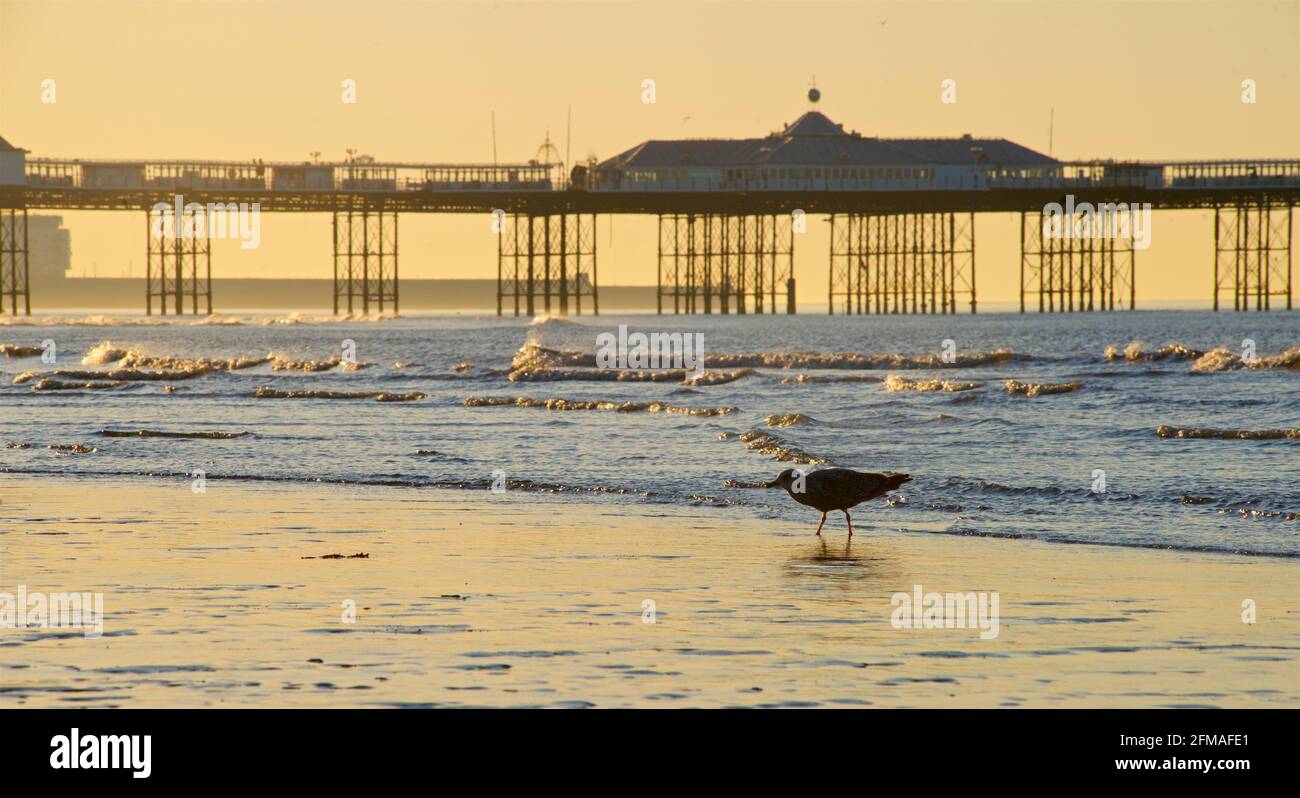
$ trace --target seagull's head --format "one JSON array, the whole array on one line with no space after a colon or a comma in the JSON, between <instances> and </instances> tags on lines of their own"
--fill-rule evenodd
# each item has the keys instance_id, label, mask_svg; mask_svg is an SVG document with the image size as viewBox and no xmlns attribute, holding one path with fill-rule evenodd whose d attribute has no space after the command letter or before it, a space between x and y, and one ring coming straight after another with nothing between
<instances>
[{"instance_id":1,"label":"seagull's head","mask_svg":"<svg viewBox=\"0 0 1300 798\"><path fill-rule=\"evenodd\" d=\"M765 484L766 488L785 488L788 492L798 476L794 469L786 469L779 474L775 479Z\"/></svg>"}]
</instances>

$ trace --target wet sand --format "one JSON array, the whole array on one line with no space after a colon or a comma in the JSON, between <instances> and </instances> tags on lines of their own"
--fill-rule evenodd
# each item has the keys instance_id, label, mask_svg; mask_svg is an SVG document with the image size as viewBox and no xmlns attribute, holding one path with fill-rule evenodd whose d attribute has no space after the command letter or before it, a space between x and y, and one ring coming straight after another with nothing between
<instances>
[{"instance_id":1,"label":"wet sand","mask_svg":"<svg viewBox=\"0 0 1300 798\"><path fill-rule=\"evenodd\" d=\"M69 630L0 629L0 707L404 706L693 707L761 706L994 707L1300 707L1300 625L1294 560L893 532L869 505L856 511L858 533L849 544L840 518L818 540L815 512L801 525L655 503L506 493L208 481L206 493L194 494L188 481L0 477L0 592L102 591L105 629L97 640ZM978 629L896 629L890 597L920 583L926 592L998 591L999 636L982 640ZM1242 601L1257 602L1257 624L1242 623ZM348 601L356 602L355 623L343 618ZM643 617L646 600L654 601L654 624ZM360 553L367 558L320 559Z\"/></svg>"}]
</instances>

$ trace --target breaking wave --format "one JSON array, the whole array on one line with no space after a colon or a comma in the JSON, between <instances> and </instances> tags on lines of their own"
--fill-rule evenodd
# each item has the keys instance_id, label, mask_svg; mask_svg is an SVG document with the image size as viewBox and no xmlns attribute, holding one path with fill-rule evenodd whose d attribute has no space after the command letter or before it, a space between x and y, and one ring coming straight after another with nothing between
<instances>
[{"instance_id":1,"label":"breaking wave","mask_svg":"<svg viewBox=\"0 0 1300 798\"><path fill-rule=\"evenodd\" d=\"M654 369L650 370L583 368L578 369L540 367L512 370L507 377L511 382L579 381L656 382L675 382L691 386L724 384L738 380L754 373L752 369L741 369L730 372L717 372L707 371L692 378L692 372L682 369Z\"/></svg>"},{"instance_id":2,"label":"breaking wave","mask_svg":"<svg viewBox=\"0 0 1300 798\"><path fill-rule=\"evenodd\" d=\"M88 380L103 379L115 381L169 381L189 379L206 372L170 370L154 370L131 368L120 368L103 371L89 370L72 370L58 369L46 372L27 371L13 377L13 384L22 384L38 378L52 378L84 381Z\"/></svg>"},{"instance_id":3,"label":"breaking wave","mask_svg":"<svg viewBox=\"0 0 1300 798\"><path fill-rule=\"evenodd\" d=\"M1205 354L1200 350L1196 350L1179 343L1172 343L1158 349L1148 349L1146 343L1139 341L1133 341L1122 350L1113 345L1106 347L1104 353L1107 361L1114 361L1122 359L1129 362L1149 362L1167 360L1194 360Z\"/></svg>"},{"instance_id":4,"label":"breaking wave","mask_svg":"<svg viewBox=\"0 0 1300 798\"><path fill-rule=\"evenodd\" d=\"M59 454L83 454L94 453L99 450L94 447L88 447L78 442L73 444L51 444L45 447Z\"/></svg>"},{"instance_id":5,"label":"breaking wave","mask_svg":"<svg viewBox=\"0 0 1300 798\"><path fill-rule=\"evenodd\" d=\"M838 382L882 382L881 378L874 375L859 375L855 374L841 375L822 375L799 373L801 374L783 376L780 381L783 384L827 383Z\"/></svg>"},{"instance_id":6,"label":"breaking wave","mask_svg":"<svg viewBox=\"0 0 1300 798\"><path fill-rule=\"evenodd\" d=\"M545 408L551 410L592 410L626 412L649 412L698 416L715 416L731 414L737 411L734 407L694 408L673 405L661 402L621 402L597 400L572 400L559 398L536 399L525 397L508 398L496 397L481 398L472 396L464 400L464 407L506 407Z\"/></svg>"},{"instance_id":7,"label":"breaking wave","mask_svg":"<svg viewBox=\"0 0 1300 798\"><path fill-rule=\"evenodd\" d=\"M957 392L973 390L982 387L981 383L968 383L937 379L919 380L911 380L895 375L889 375L884 381L883 389L888 392L903 392L907 391L926 392Z\"/></svg>"},{"instance_id":8,"label":"breaking wave","mask_svg":"<svg viewBox=\"0 0 1300 798\"><path fill-rule=\"evenodd\" d=\"M178 379L199 376L215 371L230 371L250 368L268 362L273 356L257 357L244 356L224 358L194 358L171 356L153 356L132 348L125 349L117 346L108 341L103 341L88 350L82 360L83 365L105 365L116 362L118 369L133 370L147 369L171 371L185 374L170 379Z\"/></svg>"},{"instance_id":9,"label":"breaking wave","mask_svg":"<svg viewBox=\"0 0 1300 798\"><path fill-rule=\"evenodd\" d=\"M293 390L283 390L262 386L252 394L258 398L299 399L326 399L351 400L372 399L379 402L400 402L415 401L426 398L427 394L419 392L398 393L374 391Z\"/></svg>"},{"instance_id":10,"label":"breaking wave","mask_svg":"<svg viewBox=\"0 0 1300 798\"><path fill-rule=\"evenodd\" d=\"M298 371L312 373L334 369L342 363L341 357L336 355L328 359L317 360L313 359L294 359L279 353L271 353L269 357L272 369L276 371Z\"/></svg>"},{"instance_id":11,"label":"breaking wave","mask_svg":"<svg viewBox=\"0 0 1300 798\"><path fill-rule=\"evenodd\" d=\"M41 347L31 347L12 344L0 344L0 355L10 358L24 358L33 357L41 355L44 351Z\"/></svg>"},{"instance_id":12,"label":"breaking wave","mask_svg":"<svg viewBox=\"0 0 1300 798\"><path fill-rule=\"evenodd\" d=\"M1192 364L1191 371L1201 373L1211 373L1238 369L1287 370L1300 370L1300 347L1294 347L1283 351L1276 355L1260 356L1247 360L1225 348L1220 347L1205 353Z\"/></svg>"},{"instance_id":13,"label":"breaking wave","mask_svg":"<svg viewBox=\"0 0 1300 798\"><path fill-rule=\"evenodd\" d=\"M768 455L779 461L810 465L819 464L829 464L833 462L827 458L808 453L799 447L773 433L759 430L752 430L739 436L739 440L745 443L749 450Z\"/></svg>"},{"instance_id":14,"label":"breaking wave","mask_svg":"<svg viewBox=\"0 0 1300 798\"><path fill-rule=\"evenodd\" d=\"M102 381L66 381L46 378L40 380L33 385L33 391L87 390L104 390L122 387L128 384L126 380Z\"/></svg>"},{"instance_id":15,"label":"breaking wave","mask_svg":"<svg viewBox=\"0 0 1300 798\"><path fill-rule=\"evenodd\" d=\"M1005 384L1006 392L1011 395L1022 395L1028 397L1066 393L1077 391L1082 388L1083 383L1079 382L1061 383L1026 383L1013 380L1008 380Z\"/></svg>"},{"instance_id":16,"label":"breaking wave","mask_svg":"<svg viewBox=\"0 0 1300 798\"><path fill-rule=\"evenodd\" d=\"M818 423L816 419L801 413L791 413L782 415L770 415L766 417L765 421L768 426L775 427L788 427L797 425Z\"/></svg>"},{"instance_id":17,"label":"breaking wave","mask_svg":"<svg viewBox=\"0 0 1300 798\"><path fill-rule=\"evenodd\" d=\"M110 341L101 341L88 350L82 360L83 365L102 365L120 360L126 356L127 350L114 346Z\"/></svg>"},{"instance_id":18,"label":"breaking wave","mask_svg":"<svg viewBox=\"0 0 1300 798\"><path fill-rule=\"evenodd\" d=\"M1157 349L1150 349L1143 342L1133 341L1122 350L1113 345L1106 348L1104 354L1108 361L1144 362L1171 361L1191 361L1190 370L1201 374L1240 369L1266 369L1300 370L1300 347L1292 347L1273 355L1255 357L1248 360L1226 347L1219 347L1209 350L1195 349L1180 343L1172 343Z\"/></svg>"},{"instance_id":19,"label":"breaking wave","mask_svg":"<svg viewBox=\"0 0 1300 798\"><path fill-rule=\"evenodd\" d=\"M337 369L344 372L353 372L371 368L371 363L345 361L338 355L323 359L296 358L275 351L263 356L205 357L190 357L148 354L137 349L120 347L109 341L101 341L87 351L82 360L83 365L102 365L115 364L126 375L132 370L159 370L171 372L168 376L124 376L121 379L185 379L204 375L213 372L242 370L270 363L272 371L291 371L314 373ZM394 368L406 368L415 364L394 364Z\"/></svg>"},{"instance_id":20,"label":"breaking wave","mask_svg":"<svg viewBox=\"0 0 1300 798\"><path fill-rule=\"evenodd\" d=\"M880 369L918 369L963 367L967 368L1030 360L1031 356L1013 353L1005 349L956 355L954 362L945 362L941 354L874 354L793 352L705 355L706 364L715 367L750 367L865 370Z\"/></svg>"},{"instance_id":21,"label":"breaking wave","mask_svg":"<svg viewBox=\"0 0 1300 798\"><path fill-rule=\"evenodd\" d=\"M703 356L705 365L716 369L767 368L841 369L848 370L949 368L956 367L976 367L1031 360L1031 356L1009 352L1006 348L993 351L957 354L953 362L945 362L941 354L874 354L795 352L709 354ZM579 351L550 349L530 340L517 351L513 359L512 369L569 368L597 368L596 355Z\"/></svg>"}]
</instances>

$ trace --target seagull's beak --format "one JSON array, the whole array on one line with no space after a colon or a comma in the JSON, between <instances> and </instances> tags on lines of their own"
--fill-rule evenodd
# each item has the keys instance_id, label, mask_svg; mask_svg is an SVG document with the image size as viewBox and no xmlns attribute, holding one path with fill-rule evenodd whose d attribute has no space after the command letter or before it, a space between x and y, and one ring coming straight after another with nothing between
<instances>
[{"instance_id":1,"label":"seagull's beak","mask_svg":"<svg viewBox=\"0 0 1300 798\"><path fill-rule=\"evenodd\" d=\"M773 480L765 483L763 485L764 488L777 488L781 487L781 483L777 480Z\"/></svg>"}]
</instances>

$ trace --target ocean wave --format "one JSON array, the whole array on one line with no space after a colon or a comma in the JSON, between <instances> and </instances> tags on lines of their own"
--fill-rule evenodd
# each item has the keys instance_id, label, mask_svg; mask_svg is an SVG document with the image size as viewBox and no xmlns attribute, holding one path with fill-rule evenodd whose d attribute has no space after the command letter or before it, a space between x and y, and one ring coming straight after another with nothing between
<instances>
[{"instance_id":1,"label":"ocean wave","mask_svg":"<svg viewBox=\"0 0 1300 798\"><path fill-rule=\"evenodd\" d=\"M1180 343L1172 343L1160 348L1152 350L1142 341L1131 341L1122 351L1113 345L1105 347L1104 355L1108 361L1115 361L1121 359L1130 362L1150 362L1170 359L1175 360L1195 360L1203 355L1203 351L1190 348Z\"/></svg>"},{"instance_id":2,"label":"ocean wave","mask_svg":"<svg viewBox=\"0 0 1300 798\"><path fill-rule=\"evenodd\" d=\"M1156 428L1156 436L1163 438L1218 439L1261 440L1300 439L1300 428L1264 429L1257 430L1201 428L1184 428L1161 425Z\"/></svg>"},{"instance_id":3,"label":"ocean wave","mask_svg":"<svg viewBox=\"0 0 1300 798\"><path fill-rule=\"evenodd\" d=\"M40 380L33 385L33 391L91 390L105 390L122 387L128 384L126 380L102 381L66 381L46 378Z\"/></svg>"},{"instance_id":4,"label":"ocean wave","mask_svg":"<svg viewBox=\"0 0 1300 798\"><path fill-rule=\"evenodd\" d=\"M1199 373L1212 373L1239 369L1284 370L1300 370L1300 347L1289 348L1275 355L1259 356L1247 360L1225 348L1221 347L1205 353L1192 364L1191 371Z\"/></svg>"},{"instance_id":5,"label":"ocean wave","mask_svg":"<svg viewBox=\"0 0 1300 798\"><path fill-rule=\"evenodd\" d=\"M832 370L913 369L968 368L1031 360L1031 356L1010 352L1004 348L992 351L957 354L952 362L946 362L941 354L875 354L796 352L748 353L712 353L703 356L705 366L716 369L767 368L789 369L794 368ZM595 354L570 350L558 350L545 347L534 340L529 340L514 355L512 369L519 370L550 368L594 368L598 366Z\"/></svg>"},{"instance_id":6,"label":"ocean wave","mask_svg":"<svg viewBox=\"0 0 1300 798\"><path fill-rule=\"evenodd\" d=\"M178 318L174 320L155 317L119 317L97 314L80 317L70 316L0 316L0 326L35 326L39 327L62 326L158 326L181 323L195 324L194 321L183 322Z\"/></svg>"},{"instance_id":7,"label":"ocean wave","mask_svg":"<svg viewBox=\"0 0 1300 798\"><path fill-rule=\"evenodd\" d=\"M281 390L262 385L252 395L258 398L296 399L322 399L351 400L372 399L378 402L404 402L422 400L428 395L420 392L397 393L373 391L294 390Z\"/></svg>"},{"instance_id":8,"label":"ocean wave","mask_svg":"<svg viewBox=\"0 0 1300 798\"><path fill-rule=\"evenodd\" d=\"M1273 355L1255 357L1248 360L1225 346L1207 350L1196 349L1180 343L1172 343L1153 350L1141 341L1133 341L1121 350L1114 345L1106 347L1104 354L1108 361L1144 362L1173 361L1191 361L1190 371L1201 373L1210 373L1247 368L1252 369L1268 369L1300 370L1300 347L1292 347Z\"/></svg>"},{"instance_id":9,"label":"ocean wave","mask_svg":"<svg viewBox=\"0 0 1300 798\"><path fill-rule=\"evenodd\" d=\"M340 356L336 355L326 359L296 359L280 353L271 353L269 357L273 371L298 371L311 373L330 370L339 366L343 362Z\"/></svg>"},{"instance_id":10,"label":"ocean wave","mask_svg":"<svg viewBox=\"0 0 1300 798\"><path fill-rule=\"evenodd\" d=\"M365 322L376 323L393 321L399 318L397 314L389 312L372 315L360 312L354 313L346 313L338 315L315 315L296 311L284 316L258 317L248 317L248 321L252 323L259 323L264 326L285 325L326 324L345 322Z\"/></svg>"},{"instance_id":11,"label":"ocean wave","mask_svg":"<svg viewBox=\"0 0 1300 798\"><path fill-rule=\"evenodd\" d=\"M26 358L40 356L45 350L40 347L33 347L14 344L0 344L0 354L8 358Z\"/></svg>"},{"instance_id":12,"label":"ocean wave","mask_svg":"<svg viewBox=\"0 0 1300 798\"><path fill-rule=\"evenodd\" d=\"M682 382L688 373L684 369L668 370L642 370L618 369L545 367L514 368L507 376L508 381L517 382L583 381L652 382Z\"/></svg>"},{"instance_id":13,"label":"ocean wave","mask_svg":"<svg viewBox=\"0 0 1300 798\"><path fill-rule=\"evenodd\" d=\"M732 371L706 371L698 376L682 380L684 384L694 386L703 386L724 384L736 381L755 374L754 370L750 368L742 368Z\"/></svg>"},{"instance_id":14,"label":"ocean wave","mask_svg":"<svg viewBox=\"0 0 1300 798\"><path fill-rule=\"evenodd\" d=\"M723 482L724 487L730 488L749 489L764 489L769 487L767 482L751 482L732 479L728 479Z\"/></svg>"},{"instance_id":15,"label":"ocean wave","mask_svg":"<svg viewBox=\"0 0 1300 798\"><path fill-rule=\"evenodd\" d=\"M706 355L705 360L708 365L716 367L750 367L866 370L883 369L971 368L1011 362L1032 360L1031 356L1014 353L1003 348L994 351L957 354L952 362L946 362L941 354L878 354L789 352Z\"/></svg>"},{"instance_id":16,"label":"ocean wave","mask_svg":"<svg viewBox=\"0 0 1300 798\"><path fill-rule=\"evenodd\" d=\"M626 412L649 412L698 416L715 416L731 414L737 411L735 407L693 408L673 405L662 402L622 402L599 400L572 400L560 398L537 399L525 397L487 397L481 398L472 396L464 399L464 407L506 407L545 408L551 410L592 410Z\"/></svg>"},{"instance_id":17,"label":"ocean wave","mask_svg":"<svg viewBox=\"0 0 1300 798\"><path fill-rule=\"evenodd\" d=\"M820 464L831 464L830 459L811 454L777 435L769 432L758 430L753 430L739 435L739 440L745 443L749 450L768 455L780 461L811 465Z\"/></svg>"},{"instance_id":18,"label":"ocean wave","mask_svg":"<svg viewBox=\"0 0 1300 798\"><path fill-rule=\"evenodd\" d=\"M156 379L182 379L200 376L213 372L242 370L270 363L272 371L294 371L313 373L338 369L344 372L353 372L371 368L371 363L345 361L338 354L324 359L297 358L278 352L271 352L264 356L192 357L148 354L137 349L120 347L109 341L102 341L87 351L81 362L86 365L105 365L114 363L121 369L149 369L172 371L175 375ZM137 377L137 379L150 379L150 377Z\"/></svg>"},{"instance_id":19,"label":"ocean wave","mask_svg":"<svg viewBox=\"0 0 1300 798\"><path fill-rule=\"evenodd\" d=\"M83 454L94 453L99 450L94 447L88 447L83 444L77 443L71 444L51 444L45 447L59 454Z\"/></svg>"},{"instance_id":20,"label":"ocean wave","mask_svg":"<svg viewBox=\"0 0 1300 798\"><path fill-rule=\"evenodd\" d=\"M109 341L101 341L94 345L83 357L82 365L102 365L120 360L126 356L127 350L116 346Z\"/></svg>"},{"instance_id":21,"label":"ocean wave","mask_svg":"<svg viewBox=\"0 0 1300 798\"><path fill-rule=\"evenodd\" d=\"M101 371L93 370L74 370L60 369L44 372L28 371L20 373L13 378L13 384L22 384L38 378L45 378L86 381L100 379L116 381L170 381L190 379L206 372L167 370L155 370L131 368L119 368Z\"/></svg>"},{"instance_id":22,"label":"ocean wave","mask_svg":"<svg viewBox=\"0 0 1300 798\"><path fill-rule=\"evenodd\" d=\"M683 369L618 369L596 368L529 367L513 369L506 378L513 382L576 381L655 382L674 382L689 386L716 385L729 383L754 374L753 370L747 368L729 372L706 371L697 376L690 376L694 372Z\"/></svg>"},{"instance_id":23,"label":"ocean wave","mask_svg":"<svg viewBox=\"0 0 1300 798\"><path fill-rule=\"evenodd\" d=\"M531 326L551 326L576 325L576 322L568 318L547 313L535 316L530 322Z\"/></svg>"},{"instance_id":24,"label":"ocean wave","mask_svg":"<svg viewBox=\"0 0 1300 798\"><path fill-rule=\"evenodd\" d=\"M233 432L178 432L151 430L113 430L103 429L95 433L101 436L116 438L127 438L131 437L154 438L201 439L221 440L239 438L252 434L247 431Z\"/></svg>"},{"instance_id":25,"label":"ocean wave","mask_svg":"<svg viewBox=\"0 0 1300 798\"><path fill-rule=\"evenodd\" d=\"M1237 514L1239 518L1256 519L1278 519L1286 521L1293 521L1300 520L1300 513L1241 508L1235 510L1226 508L1217 511L1221 514Z\"/></svg>"},{"instance_id":26,"label":"ocean wave","mask_svg":"<svg viewBox=\"0 0 1300 798\"><path fill-rule=\"evenodd\" d=\"M560 350L544 347L536 341L529 339L512 356L512 370L525 370L537 368L579 367L590 368L597 368L596 355L572 350Z\"/></svg>"},{"instance_id":27,"label":"ocean wave","mask_svg":"<svg viewBox=\"0 0 1300 798\"><path fill-rule=\"evenodd\" d=\"M413 454L414 456L435 458L444 462L459 463L467 463L470 461L465 458L432 449L417 449Z\"/></svg>"},{"instance_id":28,"label":"ocean wave","mask_svg":"<svg viewBox=\"0 0 1300 798\"><path fill-rule=\"evenodd\" d=\"M1058 486L1010 485L974 478L955 476L946 478L939 486L946 490L954 490L966 493L1019 496L1072 497L1091 500L1128 501L1143 498L1136 494L1123 494L1112 492L1101 494L1094 493L1090 487L1063 488Z\"/></svg>"},{"instance_id":29,"label":"ocean wave","mask_svg":"<svg viewBox=\"0 0 1300 798\"><path fill-rule=\"evenodd\" d=\"M239 356L224 358L192 358L168 356L152 356L133 350L128 350L126 354L118 363L119 367L126 368L168 369L191 372L200 375L215 371L233 371L251 368L268 362L270 356L261 357L253 356Z\"/></svg>"},{"instance_id":30,"label":"ocean wave","mask_svg":"<svg viewBox=\"0 0 1300 798\"><path fill-rule=\"evenodd\" d=\"M883 389L888 392L904 392L908 391L923 392L957 392L973 390L982 387L982 383L965 383L939 379L917 380L911 380L895 375L889 375L884 381Z\"/></svg>"},{"instance_id":31,"label":"ocean wave","mask_svg":"<svg viewBox=\"0 0 1300 798\"><path fill-rule=\"evenodd\" d=\"M800 373L800 374L783 376L780 380L781 384L829 383L844 382L881 382L883 378L873 375L859 375L855 374L841 375L823 375Z\"/></svg>"},{"instance_id":32,"label":"ocean wave","mask_svg":"<svg viewBox=\"0 0 1300 798\"><path fill-rule=\"evenodd\" d=\"M133 348L123 348L103 340L88 350L82 360L83 365L104 365L115 363L119 370L157 370L173 372L185 375L159 379L182 379L200 376L216 371L232 371L250 368L268 362L273 356L257 357L242 356L223 358L162 356L150 355Z\"/></svg>"},{"instance_id":33,"label":"ocean wave","mask_svg":"<svg viewBox=\"0 0 1300 798\"><path fill-rule=\"evenodd\" d=\"M775 427L788 427L797 425L818 423L816 419L801 413L790 413L781 415L770 415L766 417L765 421L768 426Z\"/></svg>"},{"instance_id":34,"label":"ocean wave","mask_svg":"<svg viewBox=\"0 0 1300 798\"><path fill-rule=\"evenodd\" d=\"M1005 384L1006 392L1011 395L1022 395L1028 397L1066 393L1077 391L1081 389L1084 384L1079 382L1061 383L1025 383L1014 380L1008 380Z\"/></svg>"}]
</instances>

